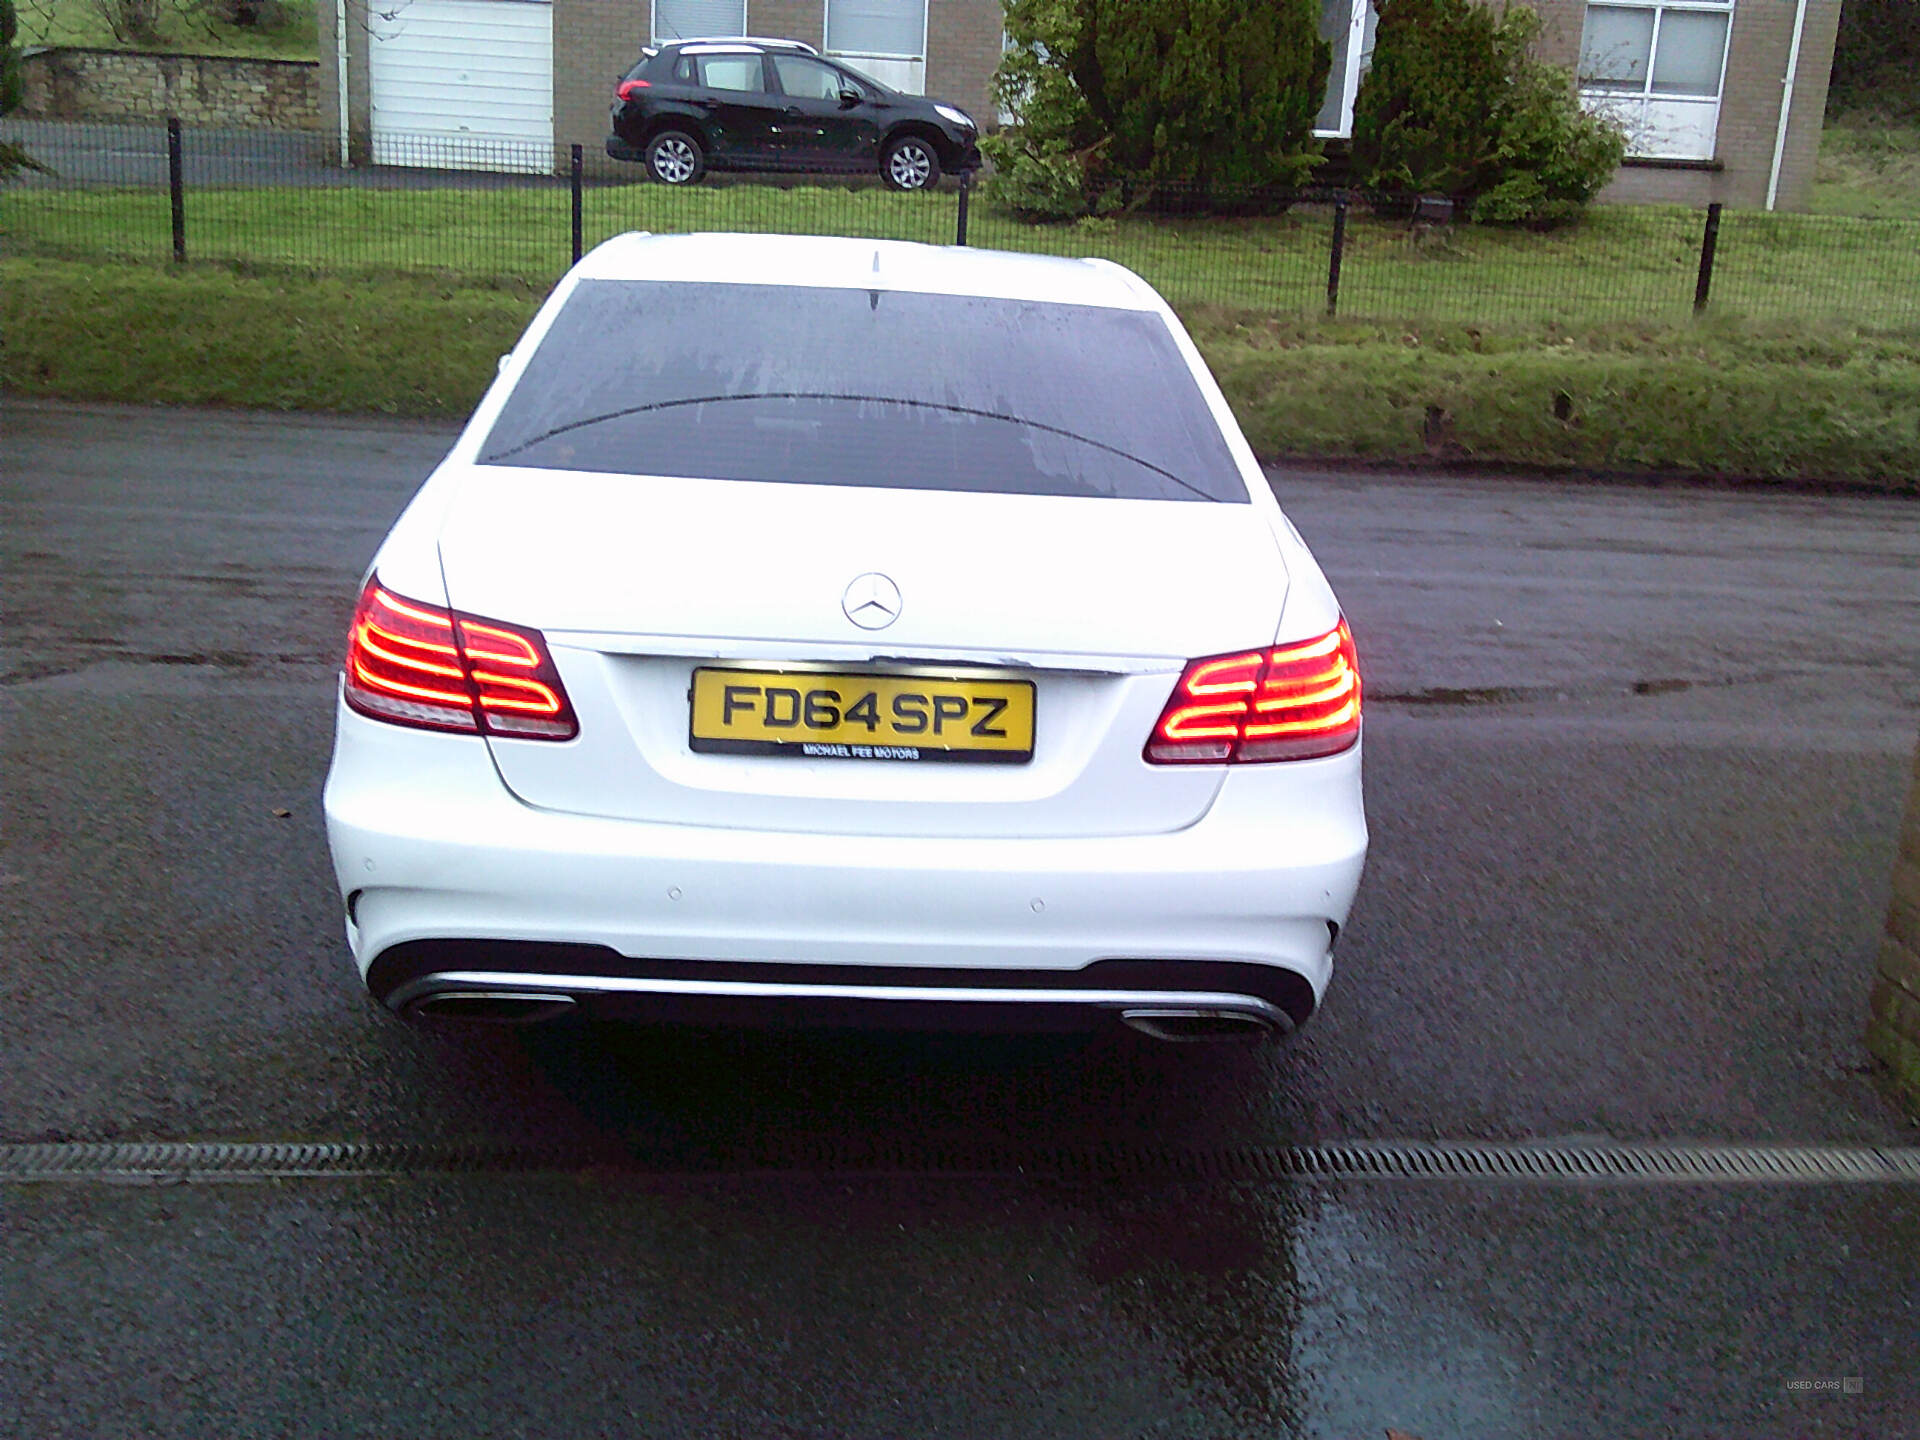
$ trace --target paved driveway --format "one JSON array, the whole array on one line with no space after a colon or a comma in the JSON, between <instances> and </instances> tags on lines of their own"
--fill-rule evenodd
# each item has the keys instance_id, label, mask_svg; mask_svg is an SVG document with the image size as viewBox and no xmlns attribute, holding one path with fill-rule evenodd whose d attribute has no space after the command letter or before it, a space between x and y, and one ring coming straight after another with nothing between
<instances>
[{"instance_id":1,"label":"paved driveway","mask_svg":"<svg viewBox=\"0 0 1920 1440\"><path fill-rule=\"evenodd\" d=\"M343 187L390 189L447 189L550 188L566 184L566 178L388 166L341 169L337 134L284 130L194 128L184 132L182 175L185 186ZM168 184L168 144L165 124L148 125L26 120L15 117L0 121L0 139L16 141L57 173L53 178L27 177L22 183L48 185L92 184L163 187Z\"/></svg>"}]
</instances>

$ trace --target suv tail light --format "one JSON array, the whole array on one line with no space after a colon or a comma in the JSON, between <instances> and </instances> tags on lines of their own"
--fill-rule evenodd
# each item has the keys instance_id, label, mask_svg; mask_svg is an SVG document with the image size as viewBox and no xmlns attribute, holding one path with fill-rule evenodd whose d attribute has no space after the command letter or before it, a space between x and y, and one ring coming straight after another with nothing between
<instances>
[{"instance_id":1,"label":"suv tail light","mask_svg":"<svg viewBox=\"0 0 1920 1440\"><path fill-rule=\"evenodd\" d=\"M353 621L345 667L345 699L356 712L389 722L421 728L537 739L567 740L576 737L579 725L540 632L468 616L398 596L382 587L375 577L364 587Z\"/></svg>"},{"instance_id":2,"label":"suv tail light","mask_svg":"<svg viewBox=\"0 0 1920 1440\"><path fill-rule=\"evenodd\" d=\"M1150 763L1243 763L1324 757L1349 749L1360 737L1361 687L1354 644L1345 620L1317 639L1256 651L1189 661L1144 750Z\"/></svg>"},{"instance_id":3,"label":"suv tail light","mask_svg":"<svg viewBox=\"0 0 1920 1440\"><path fill-rule=\"evenodd\" d=\"M628 101L632 99L635 91L646 88L650 88L650 82L643 79L629 79L622 82L617 88L617 98L622 101Z\"/></svg>"}]
</instances>

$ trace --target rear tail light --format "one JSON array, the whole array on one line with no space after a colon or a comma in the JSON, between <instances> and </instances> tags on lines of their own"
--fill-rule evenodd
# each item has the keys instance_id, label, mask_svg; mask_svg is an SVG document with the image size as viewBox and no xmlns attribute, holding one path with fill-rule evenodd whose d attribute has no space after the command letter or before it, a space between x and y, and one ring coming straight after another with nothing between
<instances>
[{"instance_id":1,"label":"rear tail light","mask_svg":"<svg viewBox=\"0 0 1920 1440\"><path fill-rule=\"evenodd\" d=\"M1353 640L1343 618L1336 628L1310 641L1189 661L1144 750L1151 763L1243 763L1324 757L1349 749L1360 737L1361 685Z\"/></svg>"},{"instance_id":2,"label":"rear tail light","mask_svg":"<svg viewBox=\"0 0 1920 1440\"><path fill-rule=\"evenodd\" d=\"M631 100L637 90L650 88L650 82L643 79L629 79L622 82L617 89L617 97L622 101Z\"/></svg>"},{"instance_id":3,"label":"rear tail light","mask_svg":"<svg viewBox=\"0 0 1920 1440\"><path fill-rule=\"evenodd\" d=\"M383 588L375 578L365 586L352 625L345 668L345 697L351 709L374 718L420 728L538 739L569 740L579 733L576 718L540 632L464 615L401 597Z\"/></svg>"}]
</instances>

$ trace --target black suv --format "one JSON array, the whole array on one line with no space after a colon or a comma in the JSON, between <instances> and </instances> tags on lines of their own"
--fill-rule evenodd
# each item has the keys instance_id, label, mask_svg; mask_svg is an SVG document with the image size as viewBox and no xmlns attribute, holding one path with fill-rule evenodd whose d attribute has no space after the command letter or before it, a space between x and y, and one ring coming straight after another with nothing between
<instances>
[{"instance_id":1,"label":"black suv","mask_svg":"<svg viewBox=\"0 0 1920 1440\"><path fill-rule=\"evenodd\" d=\"M896 92L819 55L799 42L745 39L680 41L646 51L618 85L606 153L616 158L645 164L652 179L672 185L695 183L707 169L878 173L893 189L916 190L932 187L943 172L973 171L981 165L975 122L958 107Z\"/></svg>"}]
</instances>

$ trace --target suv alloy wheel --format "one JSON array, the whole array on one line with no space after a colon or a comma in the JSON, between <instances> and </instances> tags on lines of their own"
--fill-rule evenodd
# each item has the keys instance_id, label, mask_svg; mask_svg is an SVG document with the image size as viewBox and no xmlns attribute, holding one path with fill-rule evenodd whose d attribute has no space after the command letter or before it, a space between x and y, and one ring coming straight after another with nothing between
<instances>
[{"instance_id":1,"label":"suv alloy wheel","mask_svg":"<svg viewBox=\"0 0 1920 1440\"><path fill-rule=\"evenodd\" d=\"M660 183L670 185L688 185L700 179L705 169L704 159L699 142L685 132L676 129L662 131L649 142L646 151L646 161L649 175Z\"/></svg>"},{"instance_id":2,"label":"suv alloy wheel","mask_svg":"<svg viewBox=\"0 0 1920 1440\"><path fill-rule=\"evenodd\" d=\"M918 135L909 135L896 140L887 146L882 158L882 174L886 184L897 190L912 191L930 188L937 183L940 175L940 166L937 154L931 142Z\"/></svg>"}]
</instances>

